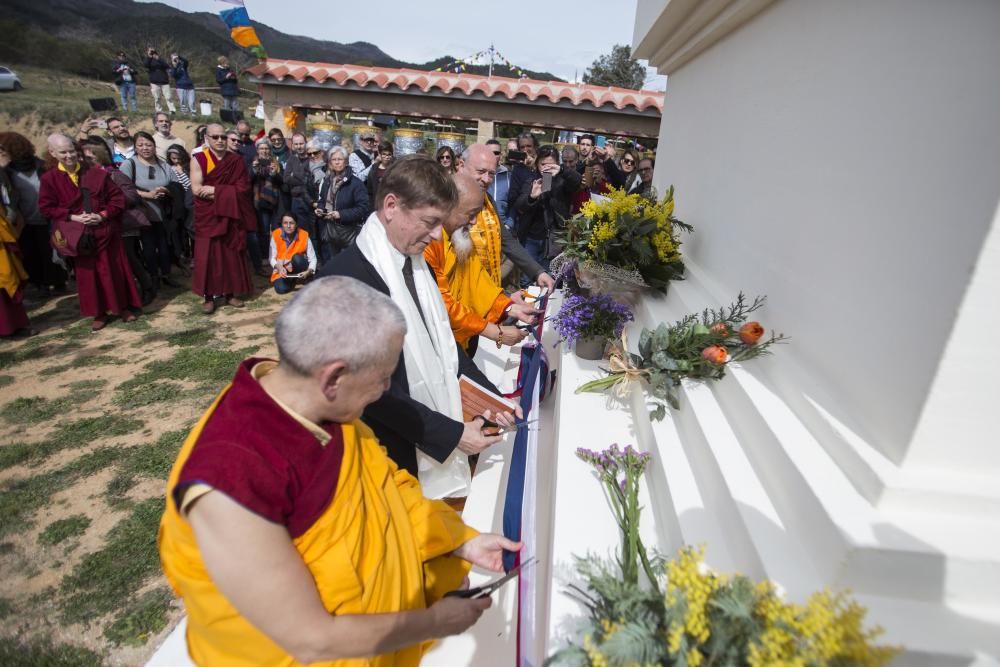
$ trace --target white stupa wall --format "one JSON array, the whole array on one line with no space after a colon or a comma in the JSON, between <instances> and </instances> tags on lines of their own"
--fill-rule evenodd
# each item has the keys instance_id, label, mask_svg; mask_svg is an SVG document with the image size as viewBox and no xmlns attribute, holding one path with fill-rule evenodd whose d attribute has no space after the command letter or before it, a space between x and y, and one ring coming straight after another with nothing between
<instances>
[{"instance_id":1,"label":"white stupa wall","mask_svg":"<svg viewBox=\"0 0 1000 667\"><path fill-rule=\"evenodd\" d=\"M1000 327L1000 309L984 305L995 302L997 251L983 255L984 241L997 210L1000 183L1000 3L985 0L950 3L902 0L838 3L822 1L708 2L639 0L635 42L636 54L669 75L655 177L660 192L673 183L677 190L677 215L698 228L685 249L726 294L768 294L766 324L794 336L791 346L780 350L809 371L796 379L804 394L864 441L894 462L991 475L1000 474L1000 449L981 436L1000 431L1000 410L961 410L968 398L1000 395L1000 375L986 339ZM979 296L969 294L978 258L994 262L983 274ZM958 319L954 348L947 346L967 296L966 312Z\"/></svg>"}]
</instances>

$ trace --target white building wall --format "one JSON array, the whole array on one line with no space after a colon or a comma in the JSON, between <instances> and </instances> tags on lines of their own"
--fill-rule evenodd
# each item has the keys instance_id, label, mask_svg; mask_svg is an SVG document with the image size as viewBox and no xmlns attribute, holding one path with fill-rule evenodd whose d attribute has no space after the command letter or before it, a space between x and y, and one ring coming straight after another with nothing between
<instances>
[{"instance_id":1,"label":"white building wall","mask_svg":"<svg viewBox=\"0 0 1000 667\"><path fill-rule=\"evenodd\" d=\"M669 75L656 172L657 187L677 186L677 216L697 226L685 252L727 293L769 294L766 324L793 336L792 344L778 352L809 371L796 379L803 393L845 426L898 464L904 459L997 205L1000 192L1000 3L990 0L943 2L904 0L834 3L823 0L784 0L777 3ZM987 452L982 443L953 442L948 457L960 469L973 462L983 474L1000 473L1000 447ZM663 1L640 2L638 16L654 15ZM983 417L996 426L1000 410ZM637 23L636 44L647 37ZM984 342L997 332L984 331Z\"/></svg>"}]
</instances>

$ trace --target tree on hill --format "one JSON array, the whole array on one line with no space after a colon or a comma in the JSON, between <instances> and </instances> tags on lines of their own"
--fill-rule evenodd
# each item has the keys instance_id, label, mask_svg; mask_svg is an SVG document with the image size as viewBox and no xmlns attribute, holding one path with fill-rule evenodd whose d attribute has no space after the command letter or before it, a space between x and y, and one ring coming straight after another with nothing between
<instances>
[{"instance_id":1,"label":"tree on hill","mask_svg":"<svg viewBox=\"0 0 1000 667\"><path fill-rule=\"evenodd\" d=\"M611 86L637 90L641 89L645 79L646 70L639 62L631 57L630 49L624 45L614 45L610 54L603 55L596 59L586 71L583 77L583 83L602 86Z\"/></svg>"}]
</instances>

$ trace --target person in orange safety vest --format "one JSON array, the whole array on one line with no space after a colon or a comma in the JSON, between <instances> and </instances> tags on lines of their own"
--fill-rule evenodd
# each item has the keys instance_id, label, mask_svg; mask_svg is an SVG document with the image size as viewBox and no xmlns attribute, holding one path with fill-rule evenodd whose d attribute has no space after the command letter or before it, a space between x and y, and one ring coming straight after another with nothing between
<instances>
[{"instance_id":1,"label":"person in orange safety vest","mask_svg":"<svg viewBox=\"0 0 1000 667\"><path fill-rule=\"evenodd\" d=\"M297 284L306 281L316 272L317 260L314 248L307 232L299 228L296 218L290 213L284 213L280 226L272 232L270 244L269 260L273 270L271 280L276 293L284 294L293 290Z\"/></svg>"}]
</instances>

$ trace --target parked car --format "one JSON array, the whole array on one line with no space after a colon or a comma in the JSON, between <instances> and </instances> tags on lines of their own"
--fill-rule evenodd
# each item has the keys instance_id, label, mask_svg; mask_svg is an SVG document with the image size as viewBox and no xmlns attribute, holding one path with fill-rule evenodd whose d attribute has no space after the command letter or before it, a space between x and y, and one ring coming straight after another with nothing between
<instances>
[{"instance_id":1,"label":"parked car","mask_svg":"<svg viewBox=\"0 0 1000 667\"><path fill-rule=\"evenodd\" d=\"M15 72L6 67L0 66L0 90L12 90L17 91L23 88L18 76Z\"/></svg>"}]
</instances>

